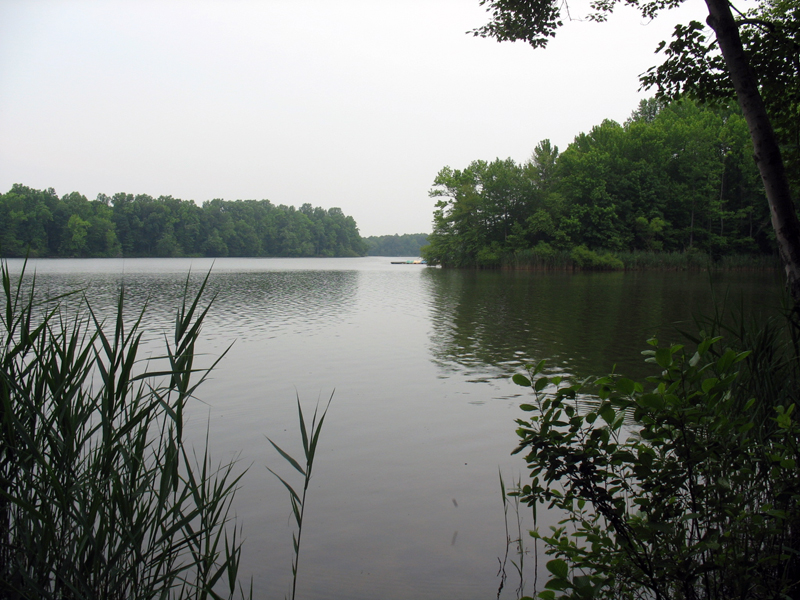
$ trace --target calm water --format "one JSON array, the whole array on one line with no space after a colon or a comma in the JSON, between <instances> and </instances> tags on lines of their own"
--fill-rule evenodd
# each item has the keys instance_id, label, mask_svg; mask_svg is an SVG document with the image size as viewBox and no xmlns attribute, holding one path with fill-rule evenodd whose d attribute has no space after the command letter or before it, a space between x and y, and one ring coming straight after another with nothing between
<instances>
[{"instance_id":1,"label":"calm water","mask_svg":"<svg viewBox=\"0 0 800 600\"><path fill-rule=\"evenodd\" d=\"M213 454L222 460L236 457L247 472L235 506L246 536L242 575L253 578L256 598L283 598L290 590L291 533L289 501L283 486L265 470L267 465L291 479L292 475L264 437L299 455L295 400L298 394L307 410L336 391L322 436L307 506L298 589L299 598L492 599L498 594L498 559L505 554L505 533L498 470L508 482L525 472L522 458L509 456L515 445L514 422L525 393L509 381L524 363L547 359L551 369L582 377L616 370L637 378L650 373L640 354L651 334L673 342L675 323L689 323L693 312L711 310L712 282L707 274L657 273L546 274L447 271L415 265L391 265L388 257L353 259L216 259L211 272L208 296L217 295L204 329L202 351L209 362L233 344L191 411L191 437L201 444L208 426ZM158 330L169 330L186 281L193 290L212 265L212 260L190 259L34 260L28 266L37 271L37 287L52 293L80 287L100 313L110 314L122 284L131 313L148 303L149 349L159 351ZM714 293L768 312L779 302L780 274L726 274L713 277ZM511 565L502 598L514 598L517 583ZM533 595L533 557L526 561L526 593ZM10 260L11 271L20 271L21 261Z\"/></svg>"}]
</instances>

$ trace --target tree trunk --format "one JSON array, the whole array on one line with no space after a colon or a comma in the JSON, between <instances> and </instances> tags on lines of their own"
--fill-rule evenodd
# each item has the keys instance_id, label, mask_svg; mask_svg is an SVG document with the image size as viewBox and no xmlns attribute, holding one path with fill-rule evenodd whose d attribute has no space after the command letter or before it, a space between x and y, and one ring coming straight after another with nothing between
<instances>
[{"instance_id":1,"label":"tree trunk","mask_svg":"<svg viewBox=\"0 0 800 600\"><path fill-rule=\"evenodd\" d=\"M709 11L708 24L714 31L736 93L738 102L748 125L754 148L754 157L762 179L770 209L772 225L776 233L780 255L786 271L788 287L796 309L800 309L800 222L793 202L778 143L758 88L758 82L743 48L739 34L738 26L733 17L728 0L705 0Z\"/></svg>"}]
</instances>

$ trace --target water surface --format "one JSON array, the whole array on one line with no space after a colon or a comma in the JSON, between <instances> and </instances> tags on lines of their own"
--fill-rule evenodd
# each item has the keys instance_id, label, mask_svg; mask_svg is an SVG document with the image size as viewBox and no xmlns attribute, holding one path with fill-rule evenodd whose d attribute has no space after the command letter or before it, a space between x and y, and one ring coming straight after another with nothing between
<instances>
[{"instance_id":1,"label":"water surface","mask_svg":"<svg viewBox=\"0 0 800 600\"><path fill-rule=\"evenodd\" d=\"M265 435L299 455L295 400L298 395L307 409L335 394L324 429L307 506L298 589L299 598L433 598L490 599L498 595L498 558L505 554L505 532L498 471L509 481L525 473L523 459L509 455L515 445L514 422L526 392L509 381L524 363L547 359L551 370L582 377L616 370L638 379L652 373L639 354L652 334L674 342L676 322L690 328L692 313L712 310L712 294L729 296L736 304L771 311L778 302L780 274L592 273L516 273L443 270L416 265L390 265L391 257L352 259L148 259L34 260L27 267L37 273L37 288L50 294L81 288L99 314L112 314L123 285L129 315L147 306L148 350L156 354L164 331L169 332L185 286L194 291L210 269L207 298L214 298L200 349L208 363L230 348L191 410L190 436L200 445L208 429L213 454L223 460L237 457L241 468L249 468L235 505L245 536L243 576L252 577L256 598L282 598L290 591L291 517L287 493L265 466L290 478L294 475L265 440ZM514 598L517 584L509 564L509 579L501 597ZM527 557L527 593L533 594L533 558ZM10 261L11 270L18 273L22 261Z\"/></svg>"}]
</instances>

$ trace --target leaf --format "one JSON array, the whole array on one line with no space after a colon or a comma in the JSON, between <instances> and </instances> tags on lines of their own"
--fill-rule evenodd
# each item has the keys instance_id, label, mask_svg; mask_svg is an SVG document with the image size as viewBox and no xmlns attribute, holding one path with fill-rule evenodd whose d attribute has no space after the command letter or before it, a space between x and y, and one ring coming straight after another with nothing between
<instances>
[{"instance_id":1,"label":"leaf","mask_svg":"<svg viewBox=\"0 0 800 600\"><path fill-rule=\"evenodd\" d=\"M547 562L546 567L548 571L557 577L563 579L567 578L569 572L569 568L567 564L564 560L558 559L554 559Z\"/></svg>"},{"instance_id":2,"label":"leaf","mask_svg":"<svg viewBox=\"0 0 800 600\"><path fill-rule=\"evenodd\" d=\"M535 381L534 387L535 391L539 392L541 391L549 384L550 380L546 377L541 377Z\"/></svg>"},{"instance_id":3,"label":"leaf","mask_svg":"<svg viewBox=\"0 0 800 600\"><path fill-rule=\"evenodd\" d=\"M635 384L632 380L625 378L620 378L617 383L617 389L623 393L627 395L632 395L635 389Z\"/></svg>"},{"instance_id":4,"label":"leaf","mask_svg":"<svg viewBox=\"0 0 800 600\"><path fill-rule=\"evenodd\" d=\"M528 378L523 375L519 374L513 374L512 380L516 385L524 387L531 387L531 382Z\"/></svg>"},{"instance_id":5,"label":"leaf","mask_svg":"<svg viewBox=\"0 0 800 600\"><path fill-rule=\"evenodd\" d=\"M613 407L608 402L602 406L598 412L601 418L609 425L613 424L616 418L616 413Z\"/></svg>"},{"instance_id":6,"label":"leaf","mask_svg":"<svg viewBox=\"0 0 800 600\"><path fill-rule=\"evenodd\" d=\"M706 394L714 388L720 381L716 378L712 377L705 379L702 383L702 391Z\"/></svg>"},{"instance_id":7,"label":"leaf","mask_svg":"<svg viewBox=\"0 0 800 600\"><path fill-rule=\"evenodd\" d=\"M281 455L288 462L297 470L304 476L306 475L305 471L296 460L289 455L270 439L268 438L268 440L273 446Z\"/></svg>"},{"instance_id":8,"label":"leaf","mask_svg":"<svg viewBox=\"0 0 800 600\"><path fill-rule=\"evenodd\" d=\"M672 365L673 361L671 349L667 348L658 348L655 353L655 357L657 364L663 368L667 368Z\"/></svg>"},{"instance_id":9,"label":"leaf","mask_svg":"<svg viewBox=\"0 0 800 600\"><path fill-rule=\"evenodd\" d=\"M660 395L656 394L648 393L650 394L643 394L640 398L640 404L648 408L658 411L662 410L664 407L664 400Z\"/></svg>"},{"instance_id":10,"label":"leaf","mask_svg":"<svg viewBox=\"0 0 800 600\"><path fill-rule=\"evenodd\" d=\"M722 357L718 360L716 365L717 369L720 373L726 373L733 364L736 359L736 353L732 350L728 349Z\"/></svg>"},{"instance_id":11,"label":"leaf","mask_svg":"<svg viewBox=\"0 0 800 600\"><path fill-rule=\"evenodd\" d=\"M738 430L740 434L744 434L756 425L753 421L748 421L750 422L745 423L741 426L740 426Z\"/></svg>"},{"instance_id":12,"label":"leaf","mask_svg":"<svg viewBox=\"0 0 800 600\"><path fill-rule=\"evenodd\" d=\"M554 577L548 581L545 585L545 589L562 591L567 589L570 587L570 583L568 579L558 577Z\"/></svg>"}]
</instances>

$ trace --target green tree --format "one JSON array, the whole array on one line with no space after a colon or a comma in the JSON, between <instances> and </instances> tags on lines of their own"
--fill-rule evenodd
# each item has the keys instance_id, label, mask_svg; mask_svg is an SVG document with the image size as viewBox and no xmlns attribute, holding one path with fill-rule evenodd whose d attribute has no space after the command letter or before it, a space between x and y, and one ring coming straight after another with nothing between
<instances>
[{"instance_id":1,"label":"green tree","mask_svg":"<svg viewBox=\"0 0 800 600\"><path fill-rule=\"evenodd\" d=\"M690 93L697 90L684 82L709 81L712 88L719 89L721 81L728 82L728 88L733 90L748 126L756 161L764 186L779 250L786 271L788 286L796 306L800 306L800 226L778 140L760 90L755 67L763 65L759 72L768 99L773 98L771 90L798 89L795 68L798 50L794 35L797 30L797 11L795 3L778 1L765 5L758 14L759 19L734 19L732 4L727 0L705 0L708 11L707 23L715 33L715 43L710 45L703 43L700 24L696 22L675 29L675 45L671 47L674 68L662 70L664 82L673 82ZM523 40L535 48L544 47L562 25L561 12L567 5L555 0L480 0L491 14L490 23L474 31L474 35L494 38L500 41ZM591 19L603 22L620 2L635 7L647 18L654 18L660 10L681 4L683 0L597 0L592 3ZM790 87L783 88L786 73L791 75ZM681 53L681 46L690 45L693 51ZM765 48L775 50L775 56L766 56ZM780 126L782 113L773 112ZM646 77L642 81L647 85L655 81ZM715 59L715 49L720 55ZM776 65L780 68L766 68Z\"/></svg>"},{"instance_id":2,"label":"green tree","mask_svg":"<svg viewBox=\"0 0 800 600\"><path fill-rule=\"evenodd\" d=\"M63 252L70 256L81 256L85 254L87 246L86 239L91 222L83 220L77 213L70 216L67 226L68 237L63 240Z\"/></svg>"},{"instance_id":3,"label":"green tree","mask_svg":"<svg viewBox=\"0 0 800 600\"><path fill-rule=\"evenodd\" d=\"M708 107L687 99L670 103L655 99L643 102L624 125L607 120L586 133L580 133L562 154L545 140L537 146L530 161L521 167L512 161L473 161L465 170L443 169L437 176L430 196L438 198L430 243L423 253L431 262L452 266L486 266L533 248L571 250L579 246L599 252L644 250L674 252L699 250L716 257L733 252L774 252L774 238L769 237L769 214L755 166L748 156L749 139L742 114L735 106Z\"/></svg>"},{"instance_id":4,"label":"green tree","mask_svg":"<svg viewBox=\"0 0 800 600\"><path fill-rule=\"evenodd\" d=\"M512 159L497 159L491 163L481 160L473 161L465 170L442 169L436 177L430 196L441 200L437 201L430 244L422 253L431 262L451 266L486 266L497 262L499 253L519 247L527 232L524 221L536 207L539 196L532 173L533 169L516 164Z\"/></svg>"},{"instance_id":5,"label":"green tree","mask_svg":"<svg viewBox=\"0 0 800 600\"><path fill-rule=\"evenodd\" d=\"M16 183L8 193L0 196L0 251L5 256L23 257L28 253L35 257L46 256L55 253L52 247L56 230L54 226L56 208L58 200L54 190L38 191Z\"/></svg>"},{"instance_id":6,"label":"green tree","mask_svg":"<svg viewBox=\"0 0 800 600\"><path fill-rule=\"evenodd\" d=\"M428 244L428 234L420 233L412 234L376 236L370 236L364 239L368 246L367 254L371 256L419 256L421 248Z\"/></svg>"},{"instance_id":7,"label":"green tree","mask_svg":"<svg viewBox=\"0 0 800 600\"><path fill-rule=\"evenodd\" d=\"M326 209L305 204L299 211L292 207L274 206L267 200L212 200L200 205L166 195L156 199L148 195L116 194L112 197L101 194L92 203L76 191L59 199L53 190L40 191L16 185L6 194L0 195L0 248L5 256L24 256L28 251L33 256L287 256L363 256L366 252L366 243L360 237L355 220L337 208Z\"/></svg>"}]
</instances>

